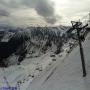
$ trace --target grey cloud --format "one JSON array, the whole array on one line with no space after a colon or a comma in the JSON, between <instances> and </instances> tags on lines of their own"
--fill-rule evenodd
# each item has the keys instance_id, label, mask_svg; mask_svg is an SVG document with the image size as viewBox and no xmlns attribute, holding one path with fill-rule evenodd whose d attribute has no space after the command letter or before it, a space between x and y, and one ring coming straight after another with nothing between
<instances>
[{"instance_id":1,"label":"grey cloud","mask_svg":"<svg viewBox=\"0 0 90 90\"><path fill-rule=\"evenodd\" d=\"M0 0L0 16L9 16L11 12L11 14L12 16L12 12L15 12L13 11L17 12L17 9L21 9L23 8L27 9L26 8L30 9L32 8L36 10L37 14L38 14L43 17L44 17L45 20L49 23L53 24L57 21L62 19L63 18L59 18L56 14L55 16L55 10L53 9L58 9L56 8L54 8L54 6L52 2L50 1L52 0ZM89 3L90 5L90 0L68 0L69 2L69 4L66 4L65 8L63 9L63 7L59 6L61 7L57 7L60 8L62 8L61 11L61 13L65 14L66 17L72 17L79 13L84 12L90 12L90 7ZM59 13L57 12L56 12L57 14ZM10 17L11 19L11 15ZM17 16L16 17L17 19Z\"/></svg>"},{"instance_id":2,"label":"grey cloud","mask_svg":"<svg viewBox=\"0 0 90 90\"><path fill-rule=\"evenodd\" d=\"M12 8L12 9L19 8L21 6L25 6L29 8L34 8L36 10L37 14L38 14L43 17L44 17L44 18L48 23L52 23L51 24L56 22L56 16L55 16L53 3L49 0L0 0L0 4L4 5L5 7ZM51 19L51 17L52 17L52 18Z\"/></svg>"},{"instance_id":3,"label":"grey cloud","mask_svg":"<svg viewBox=\"0 0 90 90\"><path fill-rule=\"evenodd\" d=\"M17 8L21 5L22 1L23 0L0 0L0 4L1 4L6 7L11 8Z\"/></svg>"},{"instance_id":4,"label":"grey cloud","mask_svg":"<svg viewBox=\"0 0 90 90\"><path fill-rule=\"evenodd\" d=\"M50 18L45 18L48 23L54 24L57 20L57 18L55 17L48 17Z\"/></svg>"},{"instance_id":5,"label":"grey cloud","mask_svg":"<svg viewBox=\"0 0 90 90\"><path fill-rule=\"evenodd\" d=\"M37 14L43 17L45 21L49 23L53 24L57 21L56 17L57 18L55 14L54 6L52 1L48 0L0 0L0 8L2 8L2 5L5 9L6 7L5 11L0 11L0 14L4 16L8 16L10 12L8 11L12 10L15 11L13 10L17 11L16 10L20 8L18 7L24 7L24 6L28 8L34 8L36 10Z\"/></svg>"},{"instance_id":6,"label":"grey cloud","mask_svg":"<svg viewBox=\"0 0 90 90\"><path fill-rule=\"evenodd\" d=\"M23 3L27 6L31 8L34 8L37 12L39 15L43 16L48 23L52 23L51 24L56 22L56 17L54 11L53 3L49 0L24 0Z\"/></svg>"},{"instance_id":7,"label":"grey cloud","mask_svg":"<svg viewBox=\"0 0 90 90\"><path fill-rule=\"evenodd\" d=\"M0 16L9 16L9 12L3 9L0 9Z\"/></svg>"}]
</instances>

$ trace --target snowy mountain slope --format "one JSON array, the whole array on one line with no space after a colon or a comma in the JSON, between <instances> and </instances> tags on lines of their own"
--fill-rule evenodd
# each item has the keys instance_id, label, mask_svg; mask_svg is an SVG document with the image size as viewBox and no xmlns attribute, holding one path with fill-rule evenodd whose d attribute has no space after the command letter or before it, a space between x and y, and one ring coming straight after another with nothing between
<instances>
[{"instance_id":1,"label":"snowy mountain slope","mask_svg":"<svg viewBox=\"0 0 90 90\"><path fill-rule=\"evenodd\" d=\"M62 50L62 45L63 45L65 41L65 37L63 37L63 35L64 31L59 27L36 27L38 28L34 27L29 27L24 29L19 28L18 27L16 32L3 31L6 33L4 35L3 33L3 38L1 39L0 46L0 56L2 63L2 65L0 64L2 66L6 66L16 64L19 64L23 61L26 56L28 58L39 57L44 54L48 52L49 51L53 52L57 54L61 52ZM15 60L12 60L12 58L15 58L16 60L16 63L15 62ZM2 54L2 51L6 51L4 52Z\"/></svg>"},{"instance_id":2,"label":"snowy mountain slope","mask_svg":"<svg viewBox=\"0 0 90 90\"><path fill-rule=\"evenodd\" d=\"M57 63L57 67L55 68L51 71L49 71L49 72L38 79L37 77L36 80L34 80L30 86L29 85L27 90L89 90L90 88L90 48L89 50L90 46L90 32L87 37L85 42L83 43L85 58L86 63L87 75L86 77L81 77L83 76L82 73L82 69L80 57L79 51L79 47L76 47L68 57L62 62ZM48 73L48 77L47 75Z\"/></svg>"},{"instance_id":3,"label":"snowy mountain slope","mask_svg":"<svg viewBox=\"0 0 90 90\"><path fill-rule=\"evenodd\" d=\"M33 59L26 58L23 62L22 60L21 65L18 66L18 65L11 66L7 68L0 68L0 88L3 87L9 87L7 86L15 87L15 86L20 90L47 90L52 89L52 86L49 86L48 88L48 79L49 81L51 76L52 78L52 75L56 74L55 77L56 79L56 76L58 79L55 80L55 84L53 80L53 82L56 86L57 81L59 80L58 76L57 76L59 71L58 72L59 68L61 70L61 74L60 76L62 77L64 73L64 76L68 75L66 73L68 72L69 73L67 69L68 69L76 65L78 62L74 62L76 63L75 65L71 64L69 66L69 60L67 60L68 56L67 58L66 56L68 54L65 52L62 53L63 56L61 56L61 54L57 55L53 55L53 53L51 52L49 52L45 54L40 57L32 58ZM76 52L78 56L78 53L77 52L78 48L74 50L69 57L75 54ZM87 47L89 47L88 44L88 40L84 43L87 43ZM64 65L66 68L63 70ZM53 90L55 90L56 88L53 87ZM79 74L81 78L81 75L82 73ZM55 73L57 70L57 74ZM66 58L66 59L65 60L65 56ZM55 60L57 61L52 61ZM45 87L43 86L46 85ZM87 39L89 39L88 37ZM71 68L70 70L72 70ZM8 84L7 82L8 80ZM60 87L56 87L58 88ZM80 66L79 64L81 63L78 64ZM51 83L52 85L52 82ZM58 90L60 89L57 89Z\"/></svg>"},{"instance_id":4,"label":"snowy mountain slope","mask_svg":"<svg viewBox=\"0 0 90 90\"><path fill-rule=\"evenodd\" d=\"M6 68L0 68L0 88L5 87L9 87L9 86L13 87L17 87L19 89L17 90L48 90L48 87L47 87L44 89L40 86L42 85L46 85L46 83L54 73L55 72L56 72L59 67L63 66L63 63L69 61L68 59L67 61L68 56L68 52L69 54L71 51L77 43L76 40L70 39L67 41L65 37L63 37L62 33L60 28L58 29L54 27L54 28L49 27L51 28L44 27L46 28L42 28L38 27L40 28L28 28L25 30L24 31L20 30L16 32L15 31L13 35L9 40L9 42L4 42L9 44L6 45L10 46L10 50L9 51L11 50L10 55L9 57L3 59L6 65L10 66ZM71 53L76 54L74 53L77 49ZM72 44L70 47L70 43L72 43ZM57 50L58 54L56 52ZM50 89L52 89L51 86Z\"/></svg>"},{"instance_id":5,"label":"snowy mountain slope","mask_svg":"<svg viewBox=\"0 0 90 90\"><path fill-rule=\"evenodd\" d=\"M8 86L14 87L18 87L18 89L25 90L33 79L37 78L35 77L40 77L42 75L46 72L50 70L50 68L52 68L56 62L56 60L60 60L56 58L60 57L62 61L66 54L67 53L63 51L61 54L60 51L57 51L60 53L58 57L55 53L56 51L61 49L57 47L62 47L62 38L65 39L62 37L61 30L58 29L54 30L50 27L51 28L45 28L47 27L39 29L36 28L31 30L27 29L23 31L19 30L19 31L13 33L13 36L12 33L7 32L7 34L4 34L4 36L0 43L1 47L0 48L1 50L5 51L5 53L0 52L0 57L2 57L4 58L0 60L3 60L5 65L6 65L10 66L6 68L0 68L0 88L5 87L10 87ZM7 36L8 41L6 43L5 39ZM5 46L2 48L3 44ZM20 63L17 62L19 61ZM1 62L0 63L2 66ZM7 53L8 52L10 53ZM17 65L18 64L20 65Z\"/></svg>"}]
</instances>

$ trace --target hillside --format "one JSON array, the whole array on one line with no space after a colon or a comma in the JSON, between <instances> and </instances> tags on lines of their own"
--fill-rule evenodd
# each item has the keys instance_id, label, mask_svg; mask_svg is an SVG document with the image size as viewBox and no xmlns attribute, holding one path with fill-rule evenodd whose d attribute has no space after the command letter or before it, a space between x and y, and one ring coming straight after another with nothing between
<instances>
[{"instance_id":1,"label":"hillside","mask_svg":"<svg viewBox=\"0 0 90 90\"><path fill-rule=\"evenodd\" d=\"M0 44L1 45L0 49L3 51L0 51L1 64L0 73L0 87L15 87L19 89L20 90L29 90L29 85L31 89L31 85L32 87L32 89L30 90L37 90L37 86L38 84L41 85L47 81L57 68L57 67L59 63L63 64L61 63L68 60L64 59L67 58L69 54L77 45L77 41L71 38L67 37L67 33L59 28L59 29L54 27L54 29L50 27L51 28L46 28L46 27L43 29L39 27L38 29L36 28L33 29L29 28L22 30L21 29L16 31L17 32L13 32L7 31L9 32L4 32L4 34L1 34L2 36ZM39 84L37 79L41 80ZM8 37L8 40L4 40L7 39L4 37ZM33 89L33 85L35 86ZM32 83L36 82L35 83L35 84ZM61 64L60 66L62 66ZM6 52L3 52L4 51Z\"/></svg>"}]
</instances>

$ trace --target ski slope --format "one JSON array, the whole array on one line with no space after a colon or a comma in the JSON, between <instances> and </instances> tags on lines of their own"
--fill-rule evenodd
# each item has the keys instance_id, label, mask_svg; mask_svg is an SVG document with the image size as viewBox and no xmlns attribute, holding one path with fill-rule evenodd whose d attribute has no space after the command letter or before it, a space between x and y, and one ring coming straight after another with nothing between
<instances>
[{"instance_id":1,"label":"ski slope","mask_svg":"<svg viewBox=\"0 0 90 90\"><path fill-rule=\"evenodd\" d=\"M76 47L71 53L71 54L64 59L63 60L62 62L60 61L57 62L56 67L55 67L51 70L50 70L44 74L44 75L40 77L35 79L28 87L27 90L90 90L90 33L89 33L84 43L83 43L85 58L86 64L87 76L85 77L83 77L82 70L81 60L80 58L79 47Z\"/></svg>"}]
</instances>

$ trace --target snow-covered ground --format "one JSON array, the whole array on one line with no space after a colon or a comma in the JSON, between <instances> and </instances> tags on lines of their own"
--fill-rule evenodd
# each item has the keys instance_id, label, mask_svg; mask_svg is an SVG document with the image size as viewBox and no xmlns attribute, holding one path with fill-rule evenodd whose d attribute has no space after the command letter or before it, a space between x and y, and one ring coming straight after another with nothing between
<instances>
[{"instance_id":1,"label":"snow-covered ground","mask_svg":"<svg viewBox=\"0 0 90 90\"><path fill-rule=\"evenodd\" d=\"M80 58L79 47L77 47L71 52L69 56L68 56L64 59L61 61L63 62L59 61L58 62L56 65L57 66L53 68L47 72L42 76L40 78L36 78L28 88L27 90L90 90L90 34L88 34L88 35L85 42L83 43L85 58L86 64L87 76L85 77L83 77L82 70L81 60Z\"/></svg>"},{"instance_id":2,"label":"snow-covered ground","mask_svg":"<svg viewBox=\"0 0 90 90\"><path fill-rule=\"evenodd\" d=\"M58 56L53 54L52 52L49 52L45 54L40 57L32 58L27 58L23 61L22 62L20 65L17 65L11 66L7 68L0 68L0 88L5 87L10 87L8 86L13 87L18 87L18 89L22 90L26 90L26 88L29 87L27 86L31 84L34 79L39 77L44 74L44 73L48 71L53 67L55 66L56 60L58 60L58 57L62 58L61 59L65 57L66 53L64 52ZM15 55L14 57L8 59L12 60L11 59L13 60L15 58L16 61ZM14 64L14 61L13 62Z\"/></svg>"},{"instance_id":3,"label":"snow-covered ground","mask_svg":"<svg viewBox=\"0 0 90 90\"><path fill-rule=\"evenodd\" d=\"M90 70L89 58L90 50L90 39L89 34L86 40L83 44L85 51L85 55L87 68L87 72L88 74L86 78L83 78L82 75L82 70L80 58L79 51L79 47L75 48L71 54L69 56L65 51L57 55L52 54L54 53L47 51L49 52L45 54L40 57L32 58L27 58L23 61L22 61L20 65L17 65L11 66L7 68L0 68L0 88L5 87L11 86L12 87L18 87L18 90L89 90L90 86L90 74L89 76Z\"/></svg>"}]
</instances>

